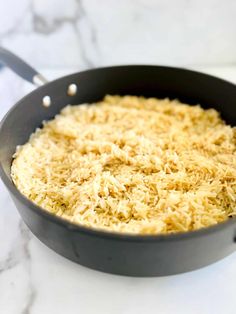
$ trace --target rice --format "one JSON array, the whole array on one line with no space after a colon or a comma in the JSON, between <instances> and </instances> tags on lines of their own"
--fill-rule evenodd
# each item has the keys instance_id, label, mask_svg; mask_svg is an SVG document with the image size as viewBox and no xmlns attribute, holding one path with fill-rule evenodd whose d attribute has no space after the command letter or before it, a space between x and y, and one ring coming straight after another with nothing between
<instances>
[{"instance_id":1,"label":"rice","mask_svg":"<svg viewBox=\"0 0 236 314\"><path fill-rule=\"evenodd\" d=\"M222 222L235 215L236 187L236 129L226 125L214 109L205 110L198 106L191 106L175 100L137 97L133 96L108 96L101 102L88 105L67 106L52 120L44 123L42 129L37 129L26 144L19 147L14 155L11 171L12 178L17 188L29 199L46 210L73 223L110 231L144 234L163 234L188 231L210 226Z\"/></svg>"}]
</instances>

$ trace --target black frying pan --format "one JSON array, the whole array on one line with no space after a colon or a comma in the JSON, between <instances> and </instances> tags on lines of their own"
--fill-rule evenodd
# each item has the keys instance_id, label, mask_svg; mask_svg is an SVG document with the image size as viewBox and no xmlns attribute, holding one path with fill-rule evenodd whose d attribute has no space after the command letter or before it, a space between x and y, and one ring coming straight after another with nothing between
<instances>
[{"instance_id":1,"label":"black frying pan","mask_svg":"<svg viewBox=\"0 0 236 314\"><path fill-rule=\"evenodd\" d=\"M177 98L192 105L199 103L206 108L212 107L221 112L223 118L232 125L236 125L236 86L230 83L214 77L189 70L159 66L132 65L130 66L118 66L94 69L69 75L46 84L26 96L21 100L10 110L1 123L0 130L0 174L2 179L9 191L23 219L33 233L44 243L58 253L78 263L94 269L110 273L134 276L155 276L175 274L192 270L213 263L234 251L236 246L235 242L236 220L232 219L218 225L192 232L169 235L160 235L148 236L121 234L100 231L72 224L43 210L24 197L15 187L10 176L12 157L17 145L25 143L35 128L40 126L42 121L51 119L67 104L77 104L94 102L102 99L105 94L136 95ZM0 60L29 82L47 82L36 71L17 57L4 49L0 49ZM69 96L67 90L71 83L77 84L78 88L77 95ZM51 104L48 108L41 104L45 95L51 96Z\"/></svg>"}]
</instances>

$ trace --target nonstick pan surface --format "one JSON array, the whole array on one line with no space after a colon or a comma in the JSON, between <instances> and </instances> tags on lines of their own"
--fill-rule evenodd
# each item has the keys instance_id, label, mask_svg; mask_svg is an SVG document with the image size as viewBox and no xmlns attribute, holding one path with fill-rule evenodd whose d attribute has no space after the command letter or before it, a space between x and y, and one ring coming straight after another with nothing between
<instances>
[{"instance_id":1,"label":"nonstick pan surface","mask_svg":"<svg viewBox=\"0 0 236 314\"><path fill-rule=\"evenodd\" d=\"M151 96L162 98L177 98L181 101L191 104L200 104L205 108L214 108L221 112L223 118L231 125L236 125L236 86L223 80L207 75L184 69L159 66L131 65L129 66L118 66L94 69L70 75L45 84L23 98L9 111L1 123L0 130L0 175L24 221L33 233L44 243L55 251L71 260L85 266L102 271L117 274L135 276L160 276L181 273L205 266L222 258L235 250L235 240L236 223L234 218L215 226L196 231L169 235L142 236L99 231L70 223L45 211L24 197L15 187L10 176L12 157L17 145L25 143L36 128L41 126L43 120L51 119L67 104L75 104L90 103L102 99L106 94L135 95ZM0 61L2 61L25 79L32 82L45 83L45 79L36 71L14 55L2 48L0 48ZM72 96L68 95L68 87L71 83L77 85L77 93ZM48 108L43 105L44 96L50 96L51 104Z\"/></svg>"}]
</instances>

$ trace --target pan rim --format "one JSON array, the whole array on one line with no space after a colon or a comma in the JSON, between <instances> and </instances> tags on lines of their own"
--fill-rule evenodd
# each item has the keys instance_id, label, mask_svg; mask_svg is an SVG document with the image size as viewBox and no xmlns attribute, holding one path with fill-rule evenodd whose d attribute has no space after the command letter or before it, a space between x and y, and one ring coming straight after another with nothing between
<instances>
[{"instance_id":1,"label":"pan rim","mask_svg":"<svg viewBox=\"0 0 236 314\"><path fill-rule=\"evenodd\" d=\"M147 234L143 235L134 233L120 232L110 231L92 227L88 227L78 224L76 224L51 213L34 203L23 195L16 187L13 182L4 171L1 158L0 159L0 177L7 188L14 196L18 201L26 206L37 214L42 216L46 219L50 221L66 228L73 232L78 232L87 234L92 236L96 236L108 239L125 240L143 242L147 242L158 241L162 242L167 241L175 241L184 240L197 237L204 236L207 234L221 231L236 223L236 218L231 218L225 221L212 226L207 227L196 230L190 231L167 234ZM93 68L91 69L73 73L66 75L51 81L27 94L14 104L8 111L2 119L0 123L0 135L5 122L12 111L28 97L35 93L37 91L43 89L49 85L70 77L88 72L103 70L111 70L115 68L155 68L186 72L219 81L232 87L236 88L235 84L226 80L210 75L201 72L179 67L175 67L160 65L162 66L156 65L131 64L129 65L119 65Z\"/></svg>"}]
</instances>

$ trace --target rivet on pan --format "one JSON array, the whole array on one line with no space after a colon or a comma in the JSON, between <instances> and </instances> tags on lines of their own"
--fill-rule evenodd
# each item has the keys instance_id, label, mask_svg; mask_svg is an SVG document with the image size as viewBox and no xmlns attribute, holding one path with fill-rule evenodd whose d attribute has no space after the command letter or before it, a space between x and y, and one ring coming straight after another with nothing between
<instances>
[{"instance_id":1,"label":"rivet on pan","mask_svg":"<svg viewBox=\"0 0 236 314\"><path fill-rule=\"evenodd\" d=\"M67 94L70 96L74 96L77 92L77 85L75 84L70 84L68 87Z\"/></svg>"},{"instance_id":2,"label":"rivet on pan","mask_svg":"<svg viewBox=\"0 0 236 314\"><path fill-rule=\"evenodd\" d=\"M50 96L44 96L42 100L42 104L43 106L48 107L51 105L51 100Z\"/></svg>"}]
</instances>

